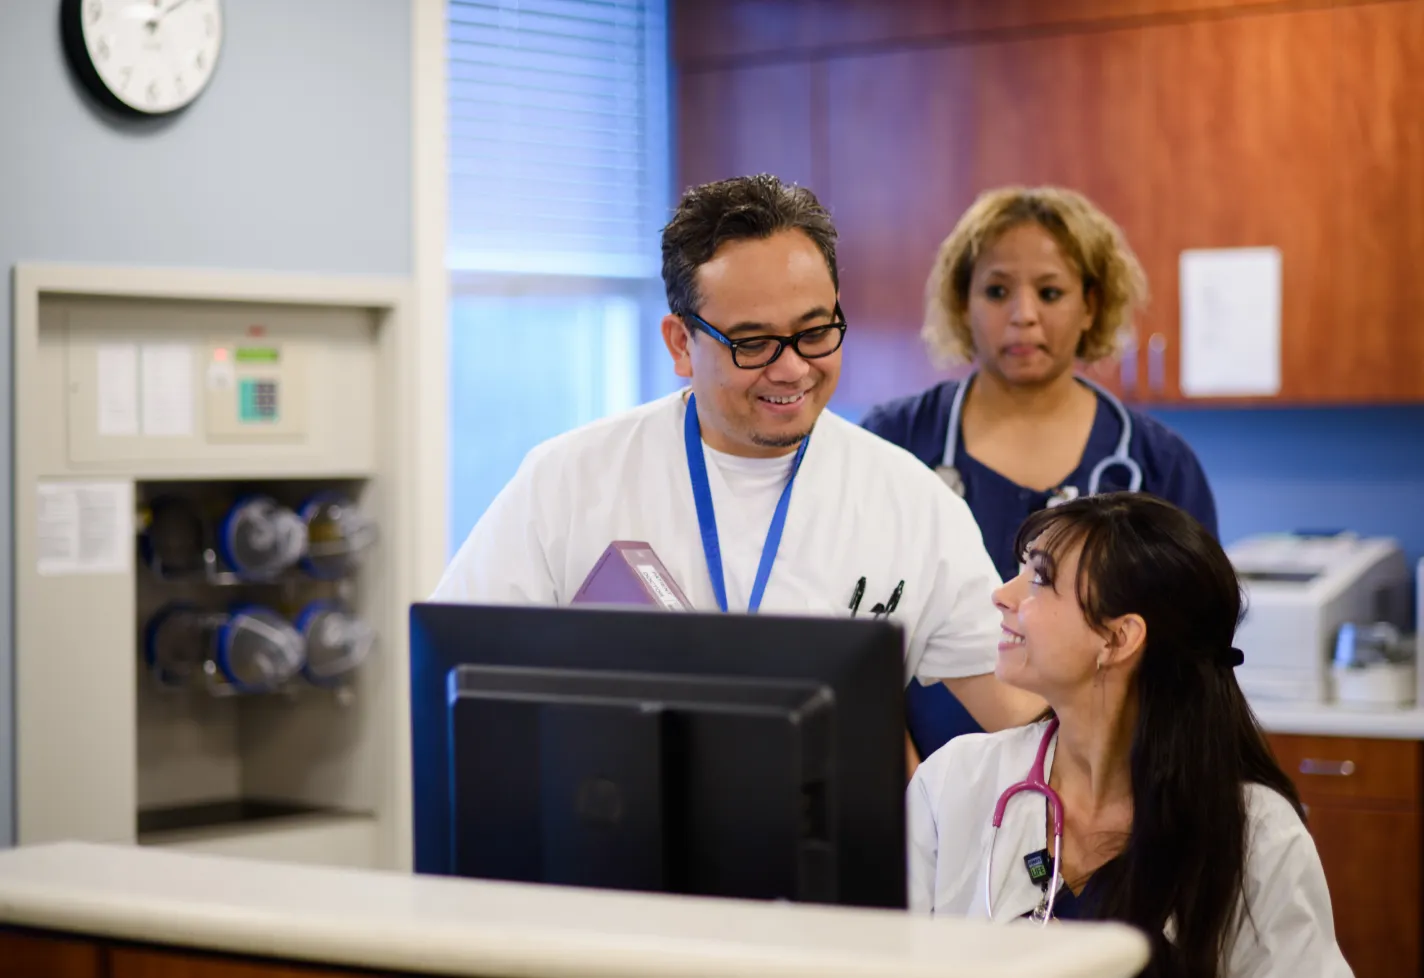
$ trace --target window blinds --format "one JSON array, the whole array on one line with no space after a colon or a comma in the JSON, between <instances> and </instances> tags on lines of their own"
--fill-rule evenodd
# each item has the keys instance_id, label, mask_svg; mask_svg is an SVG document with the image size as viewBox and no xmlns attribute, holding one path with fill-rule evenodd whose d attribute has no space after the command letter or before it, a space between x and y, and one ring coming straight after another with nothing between
<instances>
[{"instance_id":1,"label":"window blinds","mask_svg":"<svg viewBox=\"0 0 1424 978\"><path fill-rule=\"evenodd\" d=\"M450 266L455 270L630 277L657 275L657 230L666 214L666 14L662 0L448 0Z\"/></svg>"}]
</instances>

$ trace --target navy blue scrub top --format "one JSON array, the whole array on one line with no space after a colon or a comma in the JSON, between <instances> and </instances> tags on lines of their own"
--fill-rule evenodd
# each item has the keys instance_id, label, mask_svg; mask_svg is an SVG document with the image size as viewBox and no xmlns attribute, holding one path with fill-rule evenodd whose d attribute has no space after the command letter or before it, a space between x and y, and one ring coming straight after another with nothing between
<instances>
[{"instance_id":1,"label":"navy blue scrub top","mask_svg":"<svg viewBox=\"0 0 1424 978\"><path fill-rule=\"evenodd\" d=\"M1080 893L1075 895L1071 889L1062 884L1055 895L1053 919L1058 920L1081 920L1098 919L1098 909L1103 896L1101 892L1104 876L1102 870L1118 861L1122 857L1118 856L1095 872L1085 883ZM1033 911L1021 915L1025 918L1031 918Z\"/></svg>"},{"instance_id":2,"label":"navy blue scrub top","mask_svg":"<svg viewBox=\"0 0 1424 978\"><path fill-rule=\"evenodd\" d=\"M1143 470L1142 491L1164 498L1189 512L1213 535L1218 534L1214 499L1196 455L1181 438L1158 421L1129 407L1133 431L1127 451ZM958 439L954 463L964 482L966 502L980 528L984 545L1001 578L1007 580L1018 574L1019 556L1013 552L1013 541L1021 524L1032 512L1045 508L1051 493L1024 488L967 455L962 436ZM951 404L959 382L950 380L914 396L898 399L872 408L861 421L864 428L909 451L931 468L942 464ZM907 689L907 722L918 753L924 759L956 735L983 730L941 682L927 687L913 679ZM1100 460L1114 453L1123 425L1115 409L1099 395L1096 414L1082 459L1063 485L1074 485L1086 496L1090 474ZM1123 466L1110 466L1100 478L1099 492L1127 490L1129 474Z\"/></svg>"},{"instance_id":3,"label":"navy blue scrub top","mask_svg":"<svg viewBox=\"0 0 1424 978\"><path fill-rule=\"evenodd\" d=\"M1093 880L1091 877L1081 893L1076 895L1066 885L1062 885L1055 896L1053 918L1057 920L1085 920L1092 919L1093 905L1095 901L1091 892ZM1032 917L1033 910L1021 915L1025 918Z\"/></svg>"},{"instance_id":4,"label":"navy blue scrub top","mask_svg":"<svg viewBox=\"0 0 1424 978\"><path fill-rule=\"evenodd\" d=\"M1091 901L1088 889L1092 882L1091 877L1081 894L1076 895L1066 886L1061 886L1059 892L1055 895L1053 918L1059 920L1079 920L1090 919ZM1023 916L1031 916L1032 912Z\"/></svg>"}]
</instances>

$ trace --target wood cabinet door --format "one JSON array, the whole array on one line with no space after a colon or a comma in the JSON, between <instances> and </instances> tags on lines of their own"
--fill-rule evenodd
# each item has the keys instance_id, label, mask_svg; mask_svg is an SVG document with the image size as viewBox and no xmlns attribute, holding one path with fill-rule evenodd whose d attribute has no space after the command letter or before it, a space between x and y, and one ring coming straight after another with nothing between
<instances>
[{"instance_id":1,"label":"wood cabinet door","mask_svg":"<svg viewBox=\"0 0 1424 978\"><path fill-rule=\"evenodd\" d=\"M1186 249L1273 246L1282 250L1280 388L1277 397L1211 398L1210 403L1391 403L1424 401L1424 331L1411 327L1424 305L1424 278L1416 270L1424 239L1424 28L1424 1L1268 4L1251 14L1204 15L1219 2L1131 3L1140 18L1124 18L1121 4L959 4L735 0L721 5L683 3L689 14L676 22L679 78L679 185L765 169L808 184L832 205L840 230L845 307L852 324L841 399L858 407L923 388L937 376L917 341L925 280L936 246L979 191L1012 183L1057 183L1083 190L1121 224L1147 272L1153 299L1122 362L1103 364L1093 375L1133 402L1184 403L1179 279L1180 257Z\"/></svg>"},{"instance_id":2,"label":"wood cabinet door","mask_svg":"<svg viewBox=\"0 0 1424 978\"><path fill-rule=\"evenodd\" d=\"M1311 348L1296 350L1303 361L1291 369L1310 371L1310 390L1326 401L1383 403L1424 400L1424 331L1414 326L1424 305L1424 277L1418 269L1424 251L1424 71L1424 0L1342 7L1333 14L1340 53L1337 97L1339 155L1332 204L1336 211L1328 272L1337 279L1331 323L1307 338Z\"/></svg>"},{"instance_id":3,"label":"wood cabinet door","mask_svg":"<svg viewBox=\"0 0 1424 978\"><path fill-rule=\"evenodd\" d=\"M1424 926L1424 814L1421 810L1421 773L1424 769L1424 744L1405 740L1272 734L1267 737L1274 755L1296 786L1307 809L1307 820L1327 878L1339 945L1358 978L1419 978L1422 973L1421 930Z\"/></svg>"},{"instance_id":4,"label":"wood cabinet door","mask_svg":"<svg viewBox=\"0 0 1424 978\"><path fill-rule=\"evenodd\" d=\"M1418 810L1369 809L1335 801L1309 805L1309 824L1329 885L1338 943L1357 978L1417 978L1421 973L1421 928L1424 924L1420 885L1421 845L1421 818Z\"/></svg>"},{"instance_id":5,"label":"wood cabinet door","mask_svg":"<svg viewBox=\"0 0 1424 978\"><path fill-rule=\"evenodd\" d=\"M1136 30L1109 30L1095 33L1040 36L827 58L820 66L825 109L824 183L816 188L831 207L838 227L843 303L851 328L841 382L851 403L869 404L920 390L947 374L932 362L919 339L925 308L925 286L941 243L979 193L1008 185L1058 184L1081 190L1120 224L1131 242L1152 224L1137 172L1144 126L1144 50ZM1092 374L1111 388L1136 375L1109 362Z\"/></svg>"},{"instance_id":6,"label":"wood cabinet door","mask_svg":"<svg viewBox=\"0 0 1424 978\"><path fill-rule=\"evenodd\" d=\"M0 978L103 978L101 948L91 941L0 929Z\"/></svg>"},{"instance_id":7,"label":"wood cabinet door","mask_svg":"<svg viewBox=\"0 0 1424 978\"><path fill-rule=\"evenodd\" d=\"M289 962L255 960L209 955L178 950L118 947L110 949L108 978L364 978L374 978L382 974L397 975L393 972L337 970Z\"/></svg>"},{"instance_id":8,"label":"wood cabinet door","mask_svg":"<svg viewBox=\"0 0 1424 978\"><path fill-rule=\"evenodd\" d=\"M1267 739L1278 762L1294 783L1306 803L1351 801L1364 807L1413 809L1419 807L1421 799L1421 774L1424 770L1424 745L1416 741L1369 738L1272 734Z\"/></svg>"},{"instance_id":9,"label":"wood cabinet door","mask_svg":"<svg viewBox=\"0 0 1424 978\"><path fill-rule=\"evenodd\" d=\"M1182 391L1179 270L1183 250L1272 246L1282 251L1281 398L1309 399L1317 393L1312 374L1319 336L1330 335L1348 343L1335 312L1339 282L1332 262L1342 243L1331 233L1338 170L1359 164L1336 137L1336 63L1341 56L1334 12L1328 9L1159 24L1143 29L1149 64L1148 146L1141 169L1155 218L1138 245L1154 294L1141 339L1144 375L1143 400L1158 402L1188 400Z\"/></svg>"}]
</instances>

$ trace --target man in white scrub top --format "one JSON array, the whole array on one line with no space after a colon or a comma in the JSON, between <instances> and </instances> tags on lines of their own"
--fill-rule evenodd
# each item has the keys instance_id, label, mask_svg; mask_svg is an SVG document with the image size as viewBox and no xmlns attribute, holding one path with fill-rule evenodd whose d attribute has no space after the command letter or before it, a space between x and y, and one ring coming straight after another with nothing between
<instances>
[{"instance_id":1,"label":"man in white scrub top","mask_svg":"<svg viewBox=\"0 0 1424 978\"><path fill-rule=\"evenodd\" d=\"M943 680L981 726L990 731L1029 721L1043 707L1040 699L998 683L993 674L1001 625L990 595L1000 582L967 505L914 456L826 410L839 378L845 322L840 313L834 224L813 193L765 175L727 180L689 190L662 235L663 277L671 312L661 321L662 338L687 389L553 438L532 450L453 559L431 600L475 603L568 604L611 540L647 541L697 609L847 616L860 591L859 615L886 609L907 631L905 679Z\"/></svg>"}]
</instances>

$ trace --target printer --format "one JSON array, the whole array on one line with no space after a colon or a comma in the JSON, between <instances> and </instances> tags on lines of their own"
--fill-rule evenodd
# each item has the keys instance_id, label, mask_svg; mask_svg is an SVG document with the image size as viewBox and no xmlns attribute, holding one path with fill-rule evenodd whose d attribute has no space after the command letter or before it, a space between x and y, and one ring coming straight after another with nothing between
<instances>
[{"instance_id":1,"label":"printer","mask_svg":"<svg viewBox=\"0 0 1424 978\"><path fill-rule=\"evenodd\" d=\"M1411 626L1411 584L1409 568L1397 541L1387 538L1362 538L1350 533L1326 534L1269 534L1247 537L1226 549L1245 590L1246 613L1236 633L1236 645L1244 652L1244 664L1236 669L1237 679L1248 700L1265 702L1326 703L1333 701L1330 663L1341 624L1388 622L1403 630Z\"/></svg>"}]
</instances>

